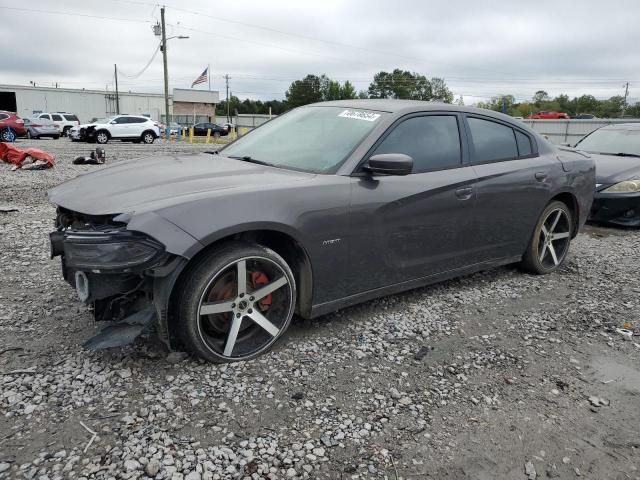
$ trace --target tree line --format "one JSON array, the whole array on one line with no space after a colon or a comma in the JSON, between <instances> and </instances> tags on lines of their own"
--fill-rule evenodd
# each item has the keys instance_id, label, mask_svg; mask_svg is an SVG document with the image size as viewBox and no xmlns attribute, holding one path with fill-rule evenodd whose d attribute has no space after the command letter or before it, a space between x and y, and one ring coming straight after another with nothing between
<instances>
[{"instance_id":1,"label":"tree line","mask_svg":"<svg viewBox=\"0 0 640 480\"><path fill-rule=\"evenodd\" d=\"M340 82L325 75L308 74L303 78L292 82L285 93L285 100L275 100L265 101L245 99L241 101L237 96L231 96L229 101L231 114L268 114L279 115L290 109L307 104L324 101L350 99L382 98L453 102L454 96L442 78L436 77L427 78L425 75L396 68L392 72L381 71L375 74L368 88L358 92L351 81ZM545 90L537 90L530 101L517 101L513 95L503 94L492 97L489 101L476 103L478 107L505 113L514 116L526 117L539 111L555 111L564 112L572 116L582 114L591 114L601 118L619 117L623 114L640 118L640 101L626 106L624 96L614 96L603 101L587 94L572 98L564 93L552 98ZM226 115L227 103L224 99L218 104L216 113L220 116ZM457 103L463 104L461 96Z\"/></svg>"},{"instance_id":2,"label":"tree line","mask_svg":"<svg viewBox=\"0 0 640 480\"><path fill-rule=\"evenodd\" d=\"M625 105L625 100L623 96L614 96L604 100L598 100L592 95L587 94L572 98L565 94L561 94L553 98L544 90L537 90L530 101L517 102L514 96L507 94L494 96L487 102L478 102L478 107L505 113L514 116L526 117L539 111L552 111L563 112L573 116L584 114L591 114L601 118L614 118L622 115L636 117L640 116L640 101L630 105Z\"/></svg>"},{"instance_id":3,"label":"tree line","mask_svg":"<svg viewBox=\"0 0 640 480\"><path fill-rule=\"evenodd\" d=\"M430 78L415 72L395 69L391 72L382 71L375 74L367 90L357 91L353 84L347 80L342 83L325 75L308 74L304 78L292 82L285 93L285 100L272 100L264 102L257 100L246 99L242 101L236 96L231 96L229 100L230 113L243 114L268 114L270 108L272 114L278 115L290 109L307 104L324 101L349 99L384 98L440 101L449 103L453 101L454 96L442 78L434 77ZM227 103L224 99L217 106L216 114L220 116L226 115Z\"/></svg>"}]
</instances>

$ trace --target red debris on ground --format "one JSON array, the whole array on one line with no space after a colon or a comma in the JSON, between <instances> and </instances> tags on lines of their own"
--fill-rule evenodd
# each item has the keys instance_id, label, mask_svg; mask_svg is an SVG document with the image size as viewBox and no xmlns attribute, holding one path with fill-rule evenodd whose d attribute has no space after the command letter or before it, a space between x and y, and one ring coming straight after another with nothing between
<instances>
[{"instance_id":1,"label":"red debris on ground","mask_svg":"<svg viewBox=\"0 0 640 480\"><path fill-rule=\"evenodd\" d=\"M34 148L20 149L8 143L0 143L0 160L15 165L15 168L33 169L34 168L50 168L54 166L56 157L42 150Z\"/></svg>"}]
</instances>

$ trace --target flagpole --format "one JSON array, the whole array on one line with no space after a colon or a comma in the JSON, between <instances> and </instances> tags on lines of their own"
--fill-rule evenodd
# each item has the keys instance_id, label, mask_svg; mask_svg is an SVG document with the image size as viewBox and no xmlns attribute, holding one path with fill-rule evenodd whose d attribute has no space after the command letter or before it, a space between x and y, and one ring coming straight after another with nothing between
<instances>
[{"instance_id":1,"label":"flagpole","mask_svg":"<svg viewBox=\"0 0 640 480\"><path fill-rule=\"evenodd\" d=\"M210 65L209 63L207 68L209 91L211 91L211 78Z\"/></svg>"}]
</instances>

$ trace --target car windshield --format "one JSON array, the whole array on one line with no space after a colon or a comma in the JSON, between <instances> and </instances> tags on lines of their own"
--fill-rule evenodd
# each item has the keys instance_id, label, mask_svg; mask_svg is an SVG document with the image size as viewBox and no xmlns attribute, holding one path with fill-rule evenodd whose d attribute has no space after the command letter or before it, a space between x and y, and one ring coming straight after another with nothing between
<instances>
[{"instance_id":1,"label":"car windshield","mask_svg":"<svg viewBox=\"0 0 640 480\"><path fill-rule=\"evenodd\" d=\"M640 129L599 129L586 137L577 144L575 148L591 153L620 154L633 155L640 155Z\"/></svg>"},{"instance_id":2,"label":"car windshield","mask_svg":"<svg viewBox=\"0 0 640 480\"><path fill-rule=\"evenodd\" d=\"M265 163L278 167L315 173L333 173L355 148L387 114L383 112L340 107L318 106L298 108L267 123L225 148L222 154L230 157Z\"/></svg>"}]
</instances>

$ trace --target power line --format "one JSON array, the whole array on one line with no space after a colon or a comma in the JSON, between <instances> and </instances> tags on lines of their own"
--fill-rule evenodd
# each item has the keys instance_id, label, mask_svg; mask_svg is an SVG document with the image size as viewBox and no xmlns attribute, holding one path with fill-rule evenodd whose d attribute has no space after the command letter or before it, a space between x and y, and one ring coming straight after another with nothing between
<instances>
[{"instance_id":1,"label":"power line","mask_svg":"<svg viewBox=\"0 0 640 480\"><path fill-rule=\"evenodd\" d=\"M160 50L160 48L161 44L159 43L150 59L140 72L134 75L128 75L124 73L123 73L121 69L119 70L120 74L126 78L131 79L136 79L140 77L150 66Z\"/></svg>"},{"instance_id":2,"label":"power line","mask_svg":"<svg viewBox=\"0 0 640 480\"><path fill-rule=\"evenodd\" d=\"M1 9L20 11L35 13L41 13L58 15L75 16L90 18L104 19L108 20L121 21L133 22L142 23L150 23L150 20L145 20L135 19L120 17L113 17L98 15L78 13L79 12L70 12L58 11L39 9L34 9L19 7L12 7L1 5L0 6Z\"/></svg>"}]
</instances>

